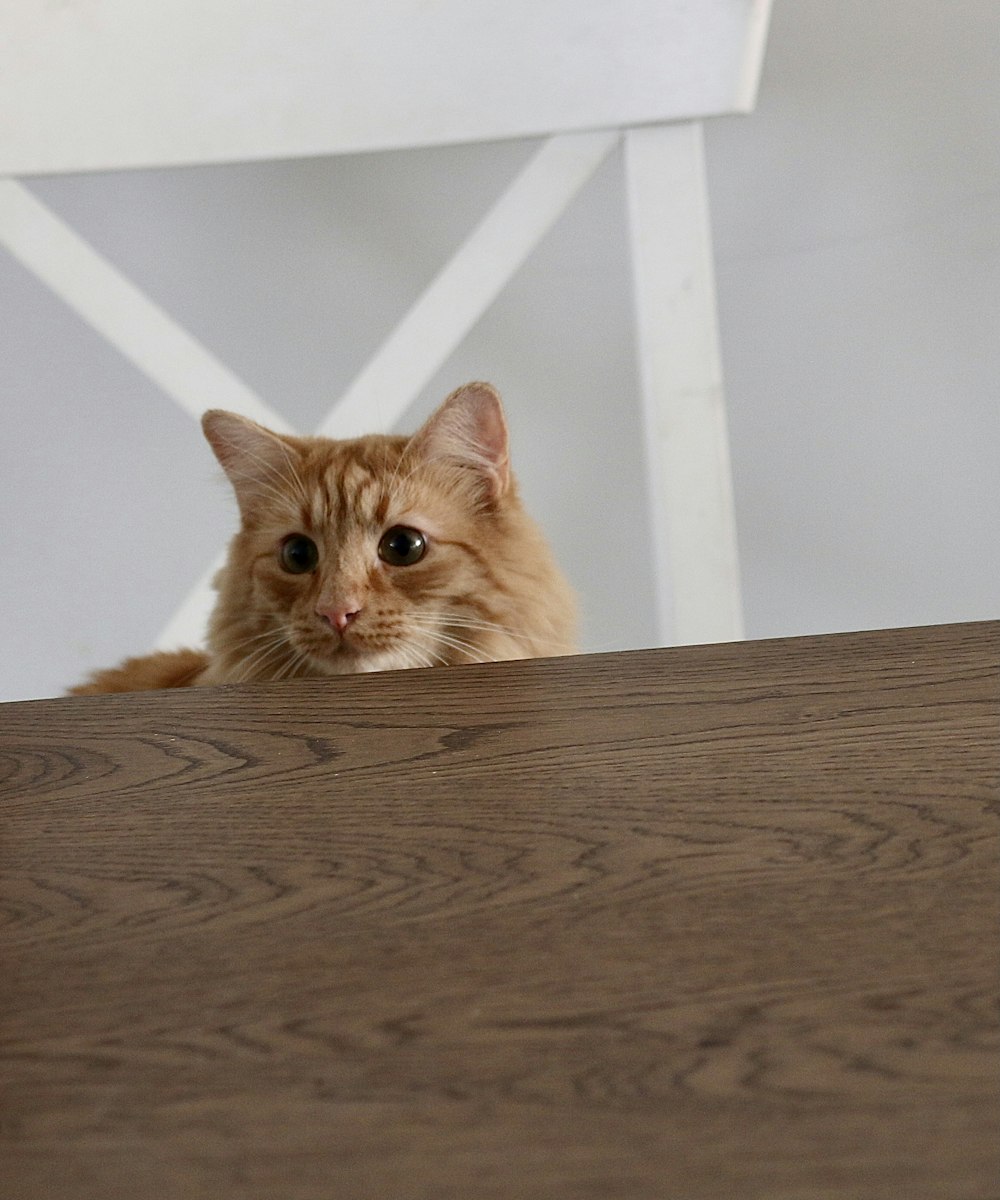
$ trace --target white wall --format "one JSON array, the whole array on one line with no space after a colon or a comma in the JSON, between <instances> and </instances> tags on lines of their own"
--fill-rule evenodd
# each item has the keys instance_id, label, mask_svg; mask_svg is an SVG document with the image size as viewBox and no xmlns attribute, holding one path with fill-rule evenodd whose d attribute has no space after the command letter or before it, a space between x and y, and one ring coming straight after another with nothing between
<instances>
[{"instance_id":1,"label":"white wall","mask_svg":"<svg viewBox=\"0 0 1000 1200\"><path fill-rule=\"evenodd\" d=\"M709 170L748 628L753 637L999 616L1000 582L995 545L1000 516L1000 6L993 0L842 2L777 0L757 114L715 122L708 129ZM314 424L532 148L525 142L340 159L37 179L30 187L273 404L304 429ZM234 509L195 425L11 259L0 256L2 650L0 700L55 694L90 669L145 649L234 526ZM584 598L587 649L648 645L654 640L649 524L644 511L620 161L608 162L402 423L409 428L458 381L486 375L507 397L521 483Z\"/></svg>"},{"instance_id":2,"label":"white wall","mask_svg":"<svg viewBox=\"0 0 1000 1200\"><path fill-rule=\"evenodd\" d=\"M735 450L736 487L749 633L758 636L1000 617L1000 5L993 0L892 0L886 3L777 0L758 113L744 123L720 122L711 129L709 147L723 341Z\"/></svg>"}]
</instances>

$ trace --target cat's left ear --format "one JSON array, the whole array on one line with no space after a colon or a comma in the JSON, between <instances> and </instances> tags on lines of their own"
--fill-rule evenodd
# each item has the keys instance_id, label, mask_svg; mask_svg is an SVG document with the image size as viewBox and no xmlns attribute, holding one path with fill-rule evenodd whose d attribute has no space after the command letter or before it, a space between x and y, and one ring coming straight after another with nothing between
<instances>
[{"instance_id":1,"label":"cat's left ear","mask_svg":"<svg viewBox=\"0 0 1000 1200\"><path fill-rule=\"evenodd\" d=\"M293 473L293 448L283 438L248 418L223 410L208 410L201 419L203 431L216 457L233 486L244 519L269 495L273 496Z\"/></svg>"},{"instance_id":2,"label":"cat's left ear","mask_svg":"<svg viewBox=\"0 0 1000 1200\"><path fill-rule=\"evenodd\" d=\"M507 491L510 481L508 430L499 392L486 382L472 382L458 389L450 395L411 440L410 446L428 460L449 460L474 471L482 480L491 499L498 499Z\"/></svg>"}]
</instances>

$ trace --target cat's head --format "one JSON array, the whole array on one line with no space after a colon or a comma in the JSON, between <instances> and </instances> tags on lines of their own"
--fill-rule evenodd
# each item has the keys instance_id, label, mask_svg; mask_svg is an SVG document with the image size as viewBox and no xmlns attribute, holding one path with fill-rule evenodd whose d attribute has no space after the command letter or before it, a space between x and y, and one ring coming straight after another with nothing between
<instances>
[{"instance_id":1,"label":"cat's head","mask_svg":"<svg viewBox=\"0 0 1000 1200\"><path fill-rule=\"evenodd\" d=\"M491 385L474 382L453 393L412 438L375 435L347 441L279 435L235 414L213 409L202 420L206 436L235 490L242 523L218 583L220 595L212 623L210 643L228 679L347 673L537 654L528 643L550 619L539 612L538 596L518 597L527 588L565 588L534 528L523 514L509 469L507 429L500 398Z\"/></svg>"}]
</instances>

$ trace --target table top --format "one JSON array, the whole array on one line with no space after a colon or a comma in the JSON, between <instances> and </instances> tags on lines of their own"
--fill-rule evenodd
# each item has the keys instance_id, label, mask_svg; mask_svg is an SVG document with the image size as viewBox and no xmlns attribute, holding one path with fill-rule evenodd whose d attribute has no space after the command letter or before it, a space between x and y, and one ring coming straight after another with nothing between
<instances>
[{"instance_id":1,"label":"table top","mask_svg":"<svg viewBox=\"0 0 1000 1200\"><path fill-rule=\"evenodd\" d=\"M435 1200L629 1198L988 1200L1000 1189L997 1026L1000 796L1000 622L405 672L311 682L65 699L0 706L0 1193L14 1198L431 1198Z\"/></svg>"}]
</instances>

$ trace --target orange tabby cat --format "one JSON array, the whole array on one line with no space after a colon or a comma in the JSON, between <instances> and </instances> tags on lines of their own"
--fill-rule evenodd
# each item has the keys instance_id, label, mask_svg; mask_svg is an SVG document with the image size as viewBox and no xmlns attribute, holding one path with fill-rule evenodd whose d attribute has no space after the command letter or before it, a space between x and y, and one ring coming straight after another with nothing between
<instances>
[{"instance_id":1,"label":"orange tabby cat","mask_svg":"<svg viewBox=\"0 0 1000 1200\"><path fill-rule=\"evenodd\" d=\"M202 418L205 435L234 488L242 520L216 584L219 595L209 626L208 649L155 653L100 672L72 691L78 694L307 677L554 655L571 652L575 633L574 599L537 527L525 513L509 468L507 428L499 395L488 383L471 383L453 393L412 438L374 435L347 441L278 435L239 415L213 409Z\"/></svg>"}]
</instances>

